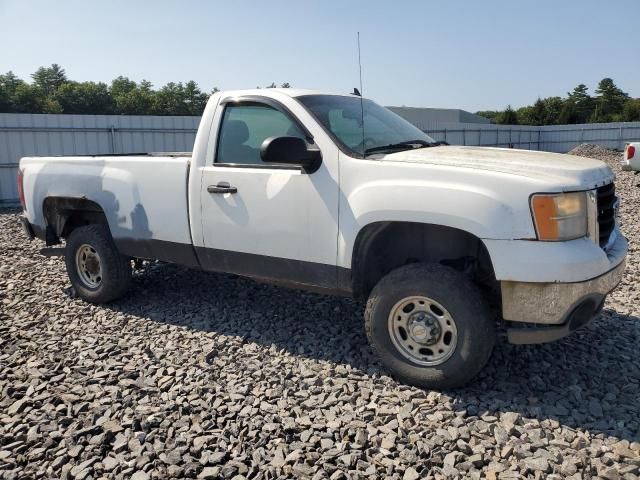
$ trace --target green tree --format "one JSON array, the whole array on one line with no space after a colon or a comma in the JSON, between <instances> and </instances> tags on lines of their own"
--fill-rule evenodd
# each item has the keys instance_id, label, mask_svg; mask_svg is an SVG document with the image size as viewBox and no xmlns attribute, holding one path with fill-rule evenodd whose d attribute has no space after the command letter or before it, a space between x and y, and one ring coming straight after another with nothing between
<instances>
[{"instance_id":1,"label":"green tree","mask_svg":"<svg viewBox=\"0 0 640 480\"><path fill-rule=\"evenodd\" d=\"M153 85L148 80L142 80L139 85L125 96L124 103L120 108L121 109L118 113L124 114L141 115L152 115L156 104L156 98L157 92L153 90Z\"/></svg>"},{"instance_id":2,"label":"green tree","mask_svg":"<svg viewBox=\"0 0 640 480\"><path fill-rule=\"evenodd\" d=\"M208 95L200 90L196 82L190 81L185 84L184 91L186 105L190 115L202 115L208 100Z\"/></svg>"},{"instance_id":3,"label":"green tree","mask_svg":"<svg viewBox=\"0 0 640 480\"><path fill-rule=\"evenodd\" d=\"M559 97L548 97L543 99L539 98L534 103L532 106L522 107L517 111L517 115L519 123L525 125L534 125L538 126L543 125L549 125L558 124L564 104L564 101Z\"/></svg>"},{"instance_id":4,"label":"green tree","mask_svg":"<svg viewBox=\"0 0 640 480\"><path fill-rule=\"evenodd\" d=\"M51 114L59 114L64 113L62 107L57 99L47 96L42 99L40 106L40 113Z\"/></svg>"},{"instance_id":5,"label":"green tree","mask_svg":"<svg viewBox=\"0 0 640 480\"><path fill-rule=\"evenodd\" d=\"M531 120L533 117L533 108L530 104L525 107L521 107L515 111L518 118L518 124L523 125L532 125Z\"/></svg>"},{"instance_id":6,"label":"green tree","mask_svg":"<svg viewBox=\"0 0 640 480\"><path fill-rule=\"evenodd\" d=\"M518 119L516 113L509 104L505 109L505 110L501 112L497 115L495 120L497 124L516 125L518 124Z\"/></svg>"},{"instance_id":7,"label":"green tree","mask_svg":"<svg viewBox=\"0 0 640 480\"><path fill-rule=\"evenodd\" d=\"M570 123L586 123L593 114L594 106L594 100L588 93L588 87L583 84L579 84L572 92L568 92L567 102L571 102L573 106L568 108L573 108L575 111L575 121L569 122Z\"/></svg>"},{"instance_id":8,"label":"green tree","mask_svg":"<svg viewBox=\"0 0 640 480\"><path fill-rule=\"evenodd\" d=\"M66 82L59 87L54 96L54 98L60 105L64 113L79 114L114 114L115 106L108 87L105 83L87 82Z\"/></svg>"},{"instance_id":9,"label":"green tree","mask_svg":"<svg viewBox=\"0 0 640 480\"><path fill-rule=\"evenodd\" d=\"M110 92L114 102L115 108L115 113L130 115L147 115L152 114L155 100L155 93L150 82L144 80L139 84L125 77L120 76L113 80L110 87Z\"/></svg>"},{"instance_id":10,"label":"green tree","mask_svg":"<svg viewBox=\"0 0 640 480\"><path fill-rule=\"evenodd\" d=\"M42 105L44 97L43 93L39 88L34 85L30 85L24 81L16 86L11 99L12 111L16 113L42 113Z\"/></svg>"},{"instance_id":11,"label":"green tree","mask_svg":"<svg viewBox=\"0 0 640 480\"><path fill-rule=\"evenodd\" d=\"M563 101L561 97L554 96L556 97L548 97L543 100L544 108L544 115L542 125L555 125L559 123L560 116L563 106Z\"/></svg>"},{"instance_id":12,"label":"green tree","mask_svg":"<svg viewBox=\"0 0 640 480\"><path fill-rule=\"evenodd\" d=\"M527 125L543 125L545 120L546 114L546 109L545 102L539 97L534 104L530 106L522 107L517 111L517 117L520 124Z\"/></svg>"},{"instance_id":13,"label":"green tree","mask_svg":"<svg viewBox=\"0 0 640 480\"><path fill-rule=\"evenodd\" d=\"M525 106L517 109L516 114L518 119L518 123L522 125L533 125L533 106Z\"/></svg>"},{"instance_id":14,"label":"green tree","mask_svg":"<svg viewBox=\"0 0 640 480\"><path fill-rule=\"evenodd\" d=\"M9 89L15 89L19 85L25 83L25 82L17 77L12 71L8 71L5 75L0 75L0 86L5 87Z\"/></svg>"},{"instance_id":15,"label":"green tree","mask_svg":"<svg viewBox=\"0 0 640 480\"><path fill-rule=\"evenodd\" d=\"M545 120L547 116L546 103L539 97L533 105L532 110L531 125L545 125Z\"/></svg>"},{"instance_id":16,"label":"green tree","mask_svg":"<svg viewBox=\"0 0 640 480\"><path fill-rule=\"evenodd\" d=\"M627 122L636 121L640 121L640 97L635 99L630 99L625 102L623 109L622 120Z\"/></svg>"},{"instance_id":17,"label":"green tree","mask_svg":"<svg viewBox=\"0 0 640 480\"><path fill-rule=\"evenodd\" d=\"M153 108L153 113L160 115L201 115L203 112L209 97L207 94L201 91L196 82L190 81L185 84L171 82L164 86L156 93Z\"/></svg>"},{"instance_id":18,"label":"green tree","mask_svg":"<svg viewBox=\"0 0 640 480\"><path fill-rule=\"evenodd\" d=\"M189 115L189 111L186 102L186 97L184 85L180 82L179 83L169 82L158 91L155 96L155 100L153 110L153 114L164 115Z\"/></svg>"},{"instance_id":19,"label":"green tree","mask_svg":"<svg viewBox=\"0 0 640 480\"><path fill-rule=\"evenodd\" d=\"M65 70L56 64L53 64L49 67L40 67L36 72L31 75L35 86L39 88L48 96L53 94L61 86L67 81Z\"/></svg>"},{"instance_id":20,"label":"green tree","mask_svg":"<svg viewBox=\"0 0 640 480\"><path fill-rule=\"evenodd\" d=\"M153 89L153 86L151 82L143 79L133 94L133 99L135 102L136 110L136 114L141 115L151 115L152 113L155 102L156 93Z\"/></svg>"},{"instance_id":21,"label":"green tree","mask_svg":"<svg viewBox=\"0 0 640 480\"><path fill-rule=\"evenodd\" d=\"M17 77L12 71L8 71L6 74L0 75L0 112L13 112L14 110L13 99L18 86L26 83Z\"/></svg>"},{"instance_id":22,"label":"green tree","mask_svg":"<svg viewBox=\"0 0 640 480\"><path fill-rule=\"evenodd\" d=\"M499 112L497 111L489 110L485 110L487 111L476 111L475 114L483 117L488 119L493 123L495 123L495 119Z\"/></svg>"},{"instance_id":23,"label":"green tree","mask_svg":"<svg viewBox=\"0 0 640 480\"><path fill-rule=\"evenodd\" d=\"M590 119L594 122L607 122L614 121L622 115L625 102L629 99L629 95L616 86L614 82L611 78L605 78L600 81L596 90L596 107Z\"/></svg>"},{"instance_id":24,"label":"green tree","mask_svg":"<svg viewBox=\"0 0 640 480\"><path fill-rule=\"evenodd\" d=\"M563 104L559 119L559 124L574 124L581 123L579 120L578 112L575 101L567 99Z\"/></svg>"},{"instance_id":25,"label":"green tree","mask_svg":"<svg viewBox=\"0 0 640 480\"><path fill-rule=\"evenodd\" d=\"M137 83L129 78L123 76L119 76L111 81L110 90L111 94L114 99L117 97L126 95L133 91L137 88Z\"/></svg>"}]
</instances>

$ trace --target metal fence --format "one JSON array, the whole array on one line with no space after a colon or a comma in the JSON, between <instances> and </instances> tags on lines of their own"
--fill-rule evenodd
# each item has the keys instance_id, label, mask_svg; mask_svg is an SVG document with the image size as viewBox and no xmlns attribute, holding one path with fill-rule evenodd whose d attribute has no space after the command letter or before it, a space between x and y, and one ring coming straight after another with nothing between
<instances>
[{"instance_id":1,"label":"metal fence","mask_svg":"<svg viewBox=\"0 0 640 480\"><path fill-rule=\"evenodd\" d=\"M628 141L640 141L640 122L625 122L620 123L544 126L539 127L499 125L487 125L454 123L448 124L432 124L424 131L437 140L445 141L453 145L470 145L508 147L547 151L552 152L565 153L581 143L595 143L608 148L622 150Z\"/></svg>"},{"instance_id":2,"label":"metal fence","mask_svg":"<svg viewBox=\"0 0 640 480\"><path fill-rule=\"evenodd\" d=\"M625 143L632 141L640 141L640 122L621 122L619 123L608 123L577 125L567 125L549 126L543 127L543 141L541 145L541 150L556 152L566 152L578 145L584 143L594 143L605 147L619 150L623 150Z\"/></svg>"},{"instance_id":3,"label":"metal fence","mask_svg":"<svg viewBox=\"0 0 640 480\"><path fill-rule=\"evenodd\" d=\"M21 157L35 155L80 155L122 153L137 153L159 151L191 151L199 122L201 117L163 116L60 115L34 114L0 114L0 203L16 203L17 199L16 179L18 162Z\"/></svg>"},{"instance_id":4,"label":"metal fence","mask_svg":"<svg viewBox=\"0 0 640 480\"><path fill-rule=\"evenodd\" d=\"M509 147L536 150L540 150L544 141L544 132L540 127L466 123L439 123L435 122L427 126L424 131L437 141L445 141L452 145L488 146L499 147Z\"/></svg>"},{"instance_id":5,"label":"metal fence","mask_svg":"<svg viewBox=\"0 0 640 480\"><path fill-rule=\"evenodd\" d=\"M137 153L159 151L191 151L200 117L118 116L92 115L0 114L0 203L17 203L16 175L19 158L34 155L72 155L122 153ZM431 122L422 126L434 139L446 141L453 145L471 145L508 147L557 152L566 152L581 143L597 143L609 148L622 149L626 141L640 141L640 122L625 123L548 126L538 127L483 124Z\"/></svg>"}]
</instances>

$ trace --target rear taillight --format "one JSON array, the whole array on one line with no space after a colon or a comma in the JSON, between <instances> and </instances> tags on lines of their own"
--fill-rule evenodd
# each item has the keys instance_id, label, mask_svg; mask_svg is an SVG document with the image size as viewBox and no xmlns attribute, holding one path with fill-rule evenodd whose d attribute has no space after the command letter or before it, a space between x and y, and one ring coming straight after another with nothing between
<instances>
[{"instance_id":1,"label":"rear taillight","mask_svg":"<svg viewBox=\"0 0 640 480\"><path fill-rule=\"evenodd\" d=\"M631 145L628 145L627 148L627 160L631 160L634 157L635 153L635 146Z\"/></svg>"},{"instance_id":2,"label":"rear taillight","mask_svg":"<svg viewBox=\"0 0 640 480\"><path fill-rule=\"evenodd\" d=\"M26 208L26 204L25 199L23 181L23 176L22 171L18 171L17 178L17 185L19 200L23 210Z\"/></svg>"}]
</instances>

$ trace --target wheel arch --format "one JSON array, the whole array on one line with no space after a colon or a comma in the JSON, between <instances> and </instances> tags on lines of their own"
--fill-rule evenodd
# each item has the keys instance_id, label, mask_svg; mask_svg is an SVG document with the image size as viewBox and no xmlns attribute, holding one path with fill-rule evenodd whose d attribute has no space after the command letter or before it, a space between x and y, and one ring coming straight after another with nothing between
<instances>
[{"instance_id":1,"label":"wheel arch","mask_svg":"<svg viewBox=\"0 0 640 480\"><path fill-rule=\"evenodd\" d=\"M407 264L421 262L442 264L463 272L469 273L477 283L494 287L496 282L492 262L486 247L480 238L470 232L453 227L428 223L393 221L377 221L367 225L360 229L354 242L351 259L351 285L354 298L365 299L379 280L393 270Z\"/></svg>"},{"instance_id":2,"label":"wheel arch","mask_svg":"<svg viewBox=\"0 0 640 480\"><path fill-rule=\"evenodd\" d=\"M103 209L97 202L84 198L49 196L44 199L42 209L46 227L45 232L46 239L47 244L55 244L60 243L60 238L65 238L75 229L81 226L92 224L98 224L105 225L109 230L109 224Z\"/></svg>"}]
</instances>

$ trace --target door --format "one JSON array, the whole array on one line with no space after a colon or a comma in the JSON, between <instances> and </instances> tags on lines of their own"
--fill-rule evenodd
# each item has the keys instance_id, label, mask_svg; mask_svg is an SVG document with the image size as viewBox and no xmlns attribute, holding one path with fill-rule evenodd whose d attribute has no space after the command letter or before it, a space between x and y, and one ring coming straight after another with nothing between
<instances>
[{"instance_id":1,"label":"door","mask_svg":"<svg viewBox=\"0 0 640 480\"><path fill-rule=\"evenodd\" d=\"M277 136L294 136L302 138L309 144L316 141L310 132L297 119L290 109L271 99L257 100L253 96L251 101L236 100L225 104L216 113L213 124L218 140L213 154L202 171L201 199L204 247L197 250L204 268L294 284L311 285L331 289L336 286L336 266L338 218L337 150L319 145L323 155L322 165L314 173L306 173L299 166L262 163L260 155L260 147L266 138Z\"/></svg>"}]
</instances>

